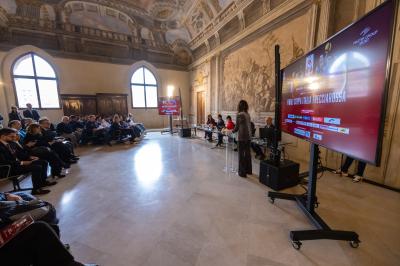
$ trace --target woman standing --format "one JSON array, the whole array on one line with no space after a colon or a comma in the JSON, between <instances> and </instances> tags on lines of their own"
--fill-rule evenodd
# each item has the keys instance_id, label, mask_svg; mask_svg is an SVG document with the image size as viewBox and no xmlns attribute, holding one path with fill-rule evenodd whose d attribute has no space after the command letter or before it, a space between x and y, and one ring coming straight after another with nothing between
<instances>
[{"instance_id":1,"label":"woman standing","mask_svg":"<svg viewBox=\"0 0 400 266\"><path fill-rule=\"evenodd\" d=\"M252 166L250 149L251 133L251 127L250 116L248 113L248 104L245 100L241 100L238 105L238 112L236 120L236 124L233 133L237 132L238 149L239 165L239 176L246 178L248 174L252 174Z\"/></svg>"}]
</instances>

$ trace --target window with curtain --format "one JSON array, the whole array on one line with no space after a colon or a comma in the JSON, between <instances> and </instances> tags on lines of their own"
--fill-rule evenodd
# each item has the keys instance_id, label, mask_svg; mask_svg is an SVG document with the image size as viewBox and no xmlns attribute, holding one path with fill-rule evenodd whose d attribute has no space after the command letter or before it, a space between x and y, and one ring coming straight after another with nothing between
<instances>
[{"instance_id":1,"label":"window with curtain","mask_svg":"<svg viewBox=\"0 0 400 266\"><path fill-rule=\"evenodd\" d=\"M145 67L141 67L136 70L132 76L131 81L131 88L132 102L133 108L158 108L158 100L157 83L156 79L154 75L150 70Z\"/></svg>"},{"instance_id":2,"label":"window with curtain","mask_svg":"<svg viewBox=\"0 0 400 266\"><path fill-rule=\"evenodd\" d=\"M12 70L12 75L16 94L17 102L19 108L26 108L26 103L31 103L34 108L60 108L60 106L57 77L53 68L47 61L34 53L30 53L20 57L14 64Z\"/></svg>"}]
</instances>

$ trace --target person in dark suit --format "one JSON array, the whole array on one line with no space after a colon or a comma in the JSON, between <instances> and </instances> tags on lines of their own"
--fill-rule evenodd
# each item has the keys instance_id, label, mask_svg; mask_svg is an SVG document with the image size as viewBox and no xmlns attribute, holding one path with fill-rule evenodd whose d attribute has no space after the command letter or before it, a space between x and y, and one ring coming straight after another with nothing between
<instances>
[{"instance_id":1,"label":"person in dark suit","mask_svg":"<svg viewBox=\"0 0 400 266\"><path fill-rule=\"evenodd\" d=\"M221 146L222 146L223 142L223 138L222 129L225 128L225 123L223 119L222 120L222 116L220 113L218 116L217 124L216 122L216 127L218 131L218 141L216 145L216 147Z\"/></svg>"},{"instance_id":2,"label":"person in dark suit","mask_svg":"<svg viewBox=\"0 0 400 266\"><path fill-rule=\"evenodd\" d=\"M32 110L32 105L29 103L27 103L26 106L27 106L27 110L24 110L23 113L24 117L27 118L31 118L36 121L38 121L40 119L40 115L39 115L38 111L37 111L33 109Z\"/></svg>"},{"instance_id":3,"label":"person in dark suit","mask_svg":"<svg viewBox=\"0 0 400 266\"><path fill-rule=\"evenodd\" d=\"M41 130L41 134L44 141L45 142L47 142L49 147L57 153L64 162L69 163L74 163L78 161L79 157L75 156L74 151L73 144L70 142L63 139L61 139L57 138L57 134L56 131L52 130L51 127L51 123L49 119L45 118L40 118L39 123Z\"/></svg>"},{"instance_id":4,"label":"person in dark suit","mask_svg":"<svg viewBox=\"0 0 400 266\"><path fill-rule=\"evenodd\" d=\"M63 143L55 140L53 134L48 133L41 128L39 124L32 124L28 127L26 136L24 141L24 145L29 147L35 154L39 150L50 150L56 153L62 160L66 164L74 163L70 160L71 156L72 158L70 150L62 145Z\"/></svg>"},{"instance_id":5,"label":"person in dark suit","mask_svg":"<svg viewBox=\"0 0 400 266\"><path fill-rule=\"evenodd\" d=\"M12 106L11 108L11 112L9 114L9 121L13 121L16 120L21 122L21 123L23 122L23 118L22 117L18 111L18 108L16 106Z\"/></svg>"},{"instance_id":6,"label":"person in dark suit","mask_svg":"<svg viewBox=\"0 0 400 266\"><path fill-rule=\"evenodd\" d=\"M43 160L45 160L50 164L51 168L51 174L53 178L62 178L66 176L62 172L62 168L68 168L71 166L67 163L63 162L56 152L47 146L45 146L49 144L42 140L40 133L40 126L36 124L31 124L27 129L27 136L24 140L23 144L23 148L28 151L30 155L36 156Z\"/></svg>"},{"instance_id":7,"label":"person in dark suit","mask_svg":"<svg viewBox=\"0 0 400 266\"><path fill-rule=\"evenodd\" d=\"M81 134L81 132L84 128L84 124L81 120L80 122L79 116L71 115L70 117L69 124L71 125L72 129L74 132L78 132L78 130Z\"/></svg>"},{"instance_id":8,"label":"person in dark suit","mask_svg":"<svg viewBox=\"0 0 400 266\"><path fill-rule=\"evenodd\" d=\"M74 131L72 126L70 122L70 118L67 116L63 116L60 123L56 126L56 129L57 135L61 136L69 140L70 140L74 147L77 147L80 140L80 132L78 132Z\"/></svg>"},{"instance_id":9,"label":"person in dark suit","mask_svg":"<svg viewBox=\"0 0 400 266\"><path fill-rule=\"evenodd\" d=\"M272 118L271 117L267 117L266 122L266 124L264 128L271 131L271 134L268 134L268 138L266 139L267 143L267 146L270 147L272 140L274 126L272 122ZM255 156L256 159L264 160L265 159L265 155L262 149L259 145L255 143L251 143L251 147L253 151L254 151L256 155ZM261 139L261 136L260 137Z\"/></svg>"},{"instance_id":10,"label":"person in dark suit","mask_svg":"<svg viewBox=\"0 0 400 266\"><path fill-rule=\"evenodd\" d=\"M54 182L47 182L47 162L31 156L19 152L12 147L10 143L17 139L17 134L16 130L8 128L4 128L0 130L0 165L7 165L11 166L11 175L17 175L29 173L32 173L32 186L33 184L32 194L35 195L46 194L50 192L50 190L41 189L42 187L57 184Z\"/></svg>"},{"instance_id":11,"label":"person in dark suit","mask_svg":"<svg viewBox=\"0 0 400 266\"><path fill-rule=\"evenodd\" d=\"M250 114L249 116L248 112L248 108L249 110L248 104L245 100L241 100L238 105L238 111L235 128L234 127L233 133L237 133L238 149L239 166L238 173L240 177L246 178L248 174L252 174L252 166L250 148L251 135L252 135Z\"/></svg>"}]
</instances>

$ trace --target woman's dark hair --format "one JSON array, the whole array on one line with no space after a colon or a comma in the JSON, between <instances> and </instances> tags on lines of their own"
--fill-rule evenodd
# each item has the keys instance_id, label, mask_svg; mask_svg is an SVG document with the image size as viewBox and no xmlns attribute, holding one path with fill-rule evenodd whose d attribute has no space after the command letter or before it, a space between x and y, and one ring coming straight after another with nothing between
<instances>
[{"instance_id":1,"label":"woman's dark hair","mask_svg":"<svg viewBox=\"0 0 400 266\"><path fill-rule=\"evenodd\" d=\"M238 105L238 112L245 112L247 113L249 108L248 105L248 103L244 100L240 100L239 104Z\"/></svg>"},{"instance_id":2,"label":"woman's dark hair","mask_svg":"<svg viewBox=\"0 0 400 266\"><path fill-rule=\"evenodd\" d=\"M220 114L218 114L218 118L221 118L222 120L222 115Z\"/></svg>"},{"instance_id":3,"label":"woman's dark hair","mask_svg":"<svg viewBox=\"0 0 400 266\"><path fill-rule=\"evenodd\" d=\"M229 120L227 119L232 120L231 116L229 114L226 118L227 120Z\"/></svg>"}]
</instances>

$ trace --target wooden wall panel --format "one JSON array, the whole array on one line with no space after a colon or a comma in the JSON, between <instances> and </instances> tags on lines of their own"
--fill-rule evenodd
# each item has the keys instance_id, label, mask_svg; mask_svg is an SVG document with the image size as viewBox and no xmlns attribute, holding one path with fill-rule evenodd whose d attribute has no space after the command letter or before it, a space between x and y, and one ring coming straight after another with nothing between
<instances>
[{"instance_id":1,"label":"wooden wall panel","mask_svg":"<svg viewBox=\"0 0 400 266\"><path fill-rule=\"evenodd\" d=\"M125 94L98 94L96 95L97 103L97 113L106 116L111 116L115 114L126 115L128 112L127 95Z\"/></svg>"},{"instance_id":2,"label":"wooden wall panel","mask_svg":"<svg viewBox=\"0 0 400 266\"><path fill-rule=\"evenodd\" d=\"M97 110L96 101L96 96L80 95L61 95L61 99L64 113L64 115L85 115L96 114Z\"/></svg>"}]
</instances>

